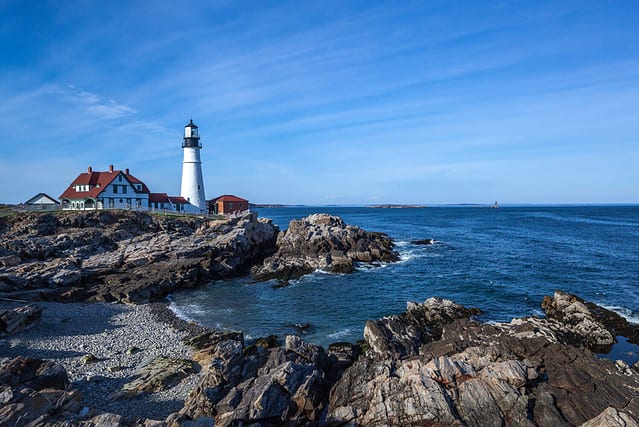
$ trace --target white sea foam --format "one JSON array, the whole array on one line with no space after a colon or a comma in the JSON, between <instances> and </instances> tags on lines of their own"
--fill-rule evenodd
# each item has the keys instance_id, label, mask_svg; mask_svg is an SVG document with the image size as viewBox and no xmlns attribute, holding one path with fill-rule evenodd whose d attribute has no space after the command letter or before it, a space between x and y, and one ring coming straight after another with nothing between
<instances>
[{"instance_id":1,"label":"white sea foam","mask_svg":"<svg viewBox=\"0 0 639 427\"><path fill-rule=\"evenodd\" d=\"M608 305L604 305L600 304L600 306L604 308L614 312L625 318L629 322L639 324L639 313L632 311L632 310L622 306Z\"/></svg>"},{"instance_id":2,"label":"white sea foam","mask_svg":"<svg viewBox=\"0 0 639 427\"><path fill-rule=\"evenodd\" d=\"M332 340L341 338L349 335L352 331L352 329L350 328L345 328L345 329L335 332L331 334L328 334L328 338L332 339Z\"/></svg>"},{"instance_id":3,"label":"white sea foam","mask_svg":"<svg viewBox=\"0 0 639 427\"><path fill-rule=\"evenodd\" d=\"M190 317L179 307L176 304L173 300L169 299L170 303L168 308L174 313L176 317L183 320L188 322L192 322L196 320Z\"/></svg>"},{"instance_id":4,"label":"white sea foam","mask_svg":"<svg viewBox=\"0 0 639 427\"><path fill-rule=\"evenodd\" d=\"M400 252L400 262L405 262L415 258L419 256L418 255L415 250L408 250L410 251Z\"/></svg>"},{"instance_id":5,"label":"white sea foam","mask_svg":"<svg viewBox=\"0 0 639 427\"><path fill-rule=\"evenodd\" d=\"M355 268L355 270L364 272L368 272L375 271L380 269L385 268L392 264L384 262L372 262L370 263L356 263L354 264Z\"/></svg>"}]
</instances>

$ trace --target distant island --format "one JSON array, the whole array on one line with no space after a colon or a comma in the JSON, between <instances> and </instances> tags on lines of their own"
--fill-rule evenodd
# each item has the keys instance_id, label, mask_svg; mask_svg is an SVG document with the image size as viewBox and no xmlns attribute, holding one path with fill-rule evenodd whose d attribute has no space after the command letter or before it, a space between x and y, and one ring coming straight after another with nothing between
<instances>
[{"instance_id":1,"label":"distant island","mask_svg":"<svg viewBox=\"0 0 639 427\"><path fill-rule=\"evenodd\" d=\"M250 206L251 209L256 208L280 208L287 207L287 205L279 204L255 204L251 203Z\"/></svg>"},{"instance_id":2,"label":"distant island","mask_svg":"<svg viewBox=\"0 0 639 427\"><path fill-rule=\"evenodd\" d=\"M387 204L383 205L374 205L368 206L369 208L386 209L403 209L422 208L426 208L426 206L422 205L411 205L391 204Z\"/></svg>"}]
</instances>

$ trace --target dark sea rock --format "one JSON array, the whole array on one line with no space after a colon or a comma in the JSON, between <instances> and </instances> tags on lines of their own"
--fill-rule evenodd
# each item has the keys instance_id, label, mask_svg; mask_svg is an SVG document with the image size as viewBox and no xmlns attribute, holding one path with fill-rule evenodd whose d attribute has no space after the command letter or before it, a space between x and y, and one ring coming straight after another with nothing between
<instances>
[{"instance_id":1,"label":"dark sea rock","mask_svg":"<svg viewBox=\"0 0 639 427\"><path fill-rule=\"evenodd\" d=\"M354 269L354 262L373 262L377 261L392 262L399 260L398 254L393 249L393 244L391 239L383 233L367 232L358 227L345 224L341 218L325 214L313 214L303 219L291 221L287 230L279 235L277 239L277 252L272 256L264 260L263 264L253 267L251 271L253 277L257 280L278 279L284 281L301 277L318 269L336 273L351 273Z\"/></svg>"},{"instance_id":2,"label":"dark sea rock","mask_svg":"<svg viewBox=\"0 0 639 427\"><path fill-rule=\"evenodd\" d=\"M435 243L435 239L431 238L427 238L429 239L424 239L411 241L411 244L420 245L430 245Z\"/></svg>"},{"instance_id":3,"label":"dark sea rock","mask_svg":"<svg viewBox=\"0 0 639 427\"><path fill-rule=\"evenodd\" d=\"M1 241L0 246L0 296L33 300L80 301L119 301L129 303L142 303L160 299L178 289L193 287L211 280L240 274L265 257L274 253L278 229L270 220L258 219L256 214L249 212L219 220L210 220L202 218L176 218L131 211L85 211L81 212L37 213L23 214L0 218Z\"/></svg>"}]
</instances>

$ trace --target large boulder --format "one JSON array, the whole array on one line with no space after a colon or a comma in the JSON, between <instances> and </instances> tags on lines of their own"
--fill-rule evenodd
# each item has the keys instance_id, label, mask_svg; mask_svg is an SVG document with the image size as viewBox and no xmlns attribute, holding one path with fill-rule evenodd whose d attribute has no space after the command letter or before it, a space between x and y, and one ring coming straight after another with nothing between
<instances>
[{"instance_id":1,"label":"large boulder","mask_svg":"<svg viewBox=\"0 0 639 427\"><path fill-rule=\"evenodd\" d=\"M398 254L393 249L393 241L384 233L368 232L358 227L345 224L341 218L325 214L313 214L303 219L291 221L287 230L279 234L277 241L277 252L272 256L264 260L263 264L252 268L251 273L256 280L278 279L283 280L295 279L319 269L327 272L344 273L352 272L356 262L393 262L398 260Z\"/></svg>"}]
</instances>

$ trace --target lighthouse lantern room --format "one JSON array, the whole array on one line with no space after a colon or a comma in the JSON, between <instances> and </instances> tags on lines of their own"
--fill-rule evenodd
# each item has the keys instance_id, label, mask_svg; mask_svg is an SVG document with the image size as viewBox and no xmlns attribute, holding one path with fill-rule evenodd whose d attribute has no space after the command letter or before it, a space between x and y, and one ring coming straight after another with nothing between
<instances>
[{"instance_id":1,"label":"lighthouse lantern room","mask_svg":"<svg viewBox=\"0 0 639 427\"><path fill-rule=\"evenodd\" d=\"M191 121L185 126L184 137L182 145L184 157L183 158L183 164L181 188L181 196L187 200L192 205L195 212L206 213L207 211L201 163L200 152L202 147L197 126Z\"/></svg>"}]
</instances>

